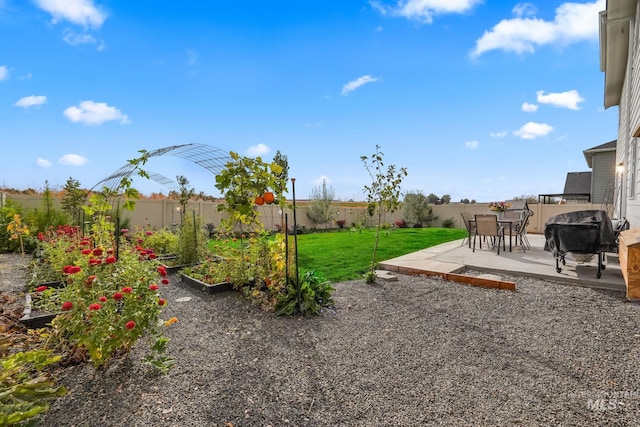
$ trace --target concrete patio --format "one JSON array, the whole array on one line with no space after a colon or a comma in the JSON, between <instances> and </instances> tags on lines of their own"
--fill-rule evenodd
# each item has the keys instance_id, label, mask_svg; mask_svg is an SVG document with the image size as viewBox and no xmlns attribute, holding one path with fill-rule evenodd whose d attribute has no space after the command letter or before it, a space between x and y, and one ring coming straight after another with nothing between
<instances>
[{"instance_id":1,"label":"concrete patio","mask_svg":"<svg viewBox=\"0 0 640 427\"><path fill-rule=\"evenodd\" d=\"M597 279L597 256L589 263L577 263L569 253L566 258L566 265L560 264L562 271L556 273L556 261L551 252L544 251L545 237L541 234L529 234L528 238L532 248L525 250L514 244L510 253L508 239L506 245L506 251L501 250L498 256L495 248L489 249L484 245L480 250L477 242L475 252L460 240L447 243L381 262L380 269L404 273L444 274L455 273L462 274L466 271L471 270L493 273L503 273L508 275L534 277L560 283L621 291L626 292L625 282L618 261L617 254L607 253L605 261L606 268L602 272L601 278Z\"/></svg>"}]
</instances>

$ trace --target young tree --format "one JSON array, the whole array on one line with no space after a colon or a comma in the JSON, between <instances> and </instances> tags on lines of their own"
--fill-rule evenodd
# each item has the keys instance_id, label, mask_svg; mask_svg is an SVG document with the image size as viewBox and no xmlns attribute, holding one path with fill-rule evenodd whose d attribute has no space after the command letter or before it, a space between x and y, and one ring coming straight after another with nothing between
<instances>
[{"instance_id":1,"label":"young tree","mask_svg":"<svg viewBox=\"0 0 640 427\"><path fill-rule=\"evenodd\" d=\"M337 213L337 209L334 204L335 194L333 187L327 184L324 178L322 184L323 185L313 188L309 197L310 203L309 209L307 216L316 224L327 224L331 222L335 219Z\"/></svg>"},{"instance_id":2,"label":"young tree","mask_svg":"<svg viewBox=\"0 0 640 427\"><path fill-rule=\"evenodd\" d=\"M176 179L179 186L179 203L181 207L181 218L183 218L185 214L188 202L196 195L194 188L189 188L189 182L187 178L181 175L177 175Z\"/></svg>"},{"instance_id":3,"label":"young tree","mask_svg":"<svg viewBox=\"0 0 640 427\"><path fill-rule=\"evenodd\" d=\"M384 154L380 151L380 146L376 145L376 151L370 156L361 156L361 160L372 181L370 185L365 185L364 189L367 199L368 205L367 210L372 217L377 211L377 218L376 235L371 264L369 272L365 276L366 283L371 283L375 282L376 276L375 270L376 264L375 260L379 243L382 221L386 213L393 213L398 209L401 192L401 185L402 181L407 175L407 169L403 167L397 170L395 165L389 165L385 171L383 159Z\"/></svg>"},{"instance_id":4,"label":"young tree","mask_svg":"<svg viewBox=\"0 0 640 427\"><path fill-rule=\"evenodd\" d=\"M405 221L417 227L424 226L430 226L432 221L436 219L433 215L433 210L429 203L427 196L425 196L419 190L414 192L409 192L405 195L403 205L403 217Z\"/></svg>"},{"instance_id":5,"label":"young tree","mask_svg":"<svg viewBox=\"0 0 640 427\"><path fill-rule=\"evenodd\" d=\"M82 206L86 196L84 191L80 187L80 182L70 177L66 182L63 191L63 196L61 202L61 207L64 212L71 216L73 224L80 225L82 220Z\"/></svg>"},{"instance_id":6,"label":"young tree","mask_svg":"<svg viewBox=\"0 0 640 427\"><path fill-rule=\"evenodd\" d=\"M442 204L449 204L451 201L451 196L447 194L446 194L442 196L441 199Z\"/></svg>"}]
</instances>

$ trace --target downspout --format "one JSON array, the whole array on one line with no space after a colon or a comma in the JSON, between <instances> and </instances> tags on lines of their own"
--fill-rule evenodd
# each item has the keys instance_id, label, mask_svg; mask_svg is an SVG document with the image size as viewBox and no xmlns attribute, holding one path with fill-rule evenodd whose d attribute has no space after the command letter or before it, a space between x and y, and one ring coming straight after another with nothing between
<instances>
[{"instance_id":1,"label":"downspout","mask_svg":"<svg viewBox=\"0 0 640 427\"><path fill-rule=\"evenodd\" d=\"M627 144L625 144L625 150L621 153L621 157L618 161L619 164L621 161L624 166L621 177L620 200L620 210L618 213L618 219L626 218L627 204L627 199L633 195L627 195L628 189L628 178L633 175L629 173L630 167L635 167L635 162L630 162L628 156L630 144L636 144L633 134L631 118L632 118L631 110L632 98L631 100L634 76L633 69L634 46L635 18L629 17L629 44L627 62L627 85L626 89L627 93L627 101L626 116L627 129L625 137Z\"/></svg>"}]
</instances>

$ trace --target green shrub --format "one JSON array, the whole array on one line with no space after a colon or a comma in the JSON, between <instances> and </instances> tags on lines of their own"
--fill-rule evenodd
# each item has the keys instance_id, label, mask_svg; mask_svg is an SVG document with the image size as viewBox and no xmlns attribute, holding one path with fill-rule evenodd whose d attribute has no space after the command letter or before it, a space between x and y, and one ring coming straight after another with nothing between
<instances>
[{"instance_id":1,"label":"green shrub","mask_svg":"<svg viewBox=\"0 0 640 427\"><path fill-rule=\"evenodd\" d=\"M154 250L155 253L159 255L170 254L177 254L179 243L179 236L165 228L152 232L152 234L147 235L145 239L146 247Z\"/></svg>"},{"instance_id":2,"label":"green shrub","mask_svg":"<svg viewBox=\"0 0 640 427\"><path fill-rule=\"evenodd\" d=\"M455 223L453 218L447 218L442 221L441 227L444 228L454 228L454 225Z\"/></svg>"},{"instance_id":3,"label":"green shrub","mask_svg":"<svg viewBox=\"0 0 640 427\"><path fill-rule=\"evenodd\" d=\"M333 307L334 302L330 294L334 289L327 280L315 271L307 271L302 276L299 281L292 279L282 295L278 299L275 309L276 314L281 315L293 315L299 313L306 316L318 314L325 307Z\"/></svg>"}]
</instances>

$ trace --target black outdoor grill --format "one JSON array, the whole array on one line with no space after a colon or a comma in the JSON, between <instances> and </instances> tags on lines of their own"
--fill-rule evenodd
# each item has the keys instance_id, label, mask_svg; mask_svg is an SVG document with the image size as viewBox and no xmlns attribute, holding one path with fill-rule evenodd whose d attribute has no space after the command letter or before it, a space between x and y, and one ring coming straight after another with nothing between
<instances>
[{"instance_id":1,"label":"black outdoor grill","mask_svg":"<svg viewBox=\"0 0 640 427\"><path fill-rule=\"evenodd\" d=\"M544 250L552 253L556 259L556 272L561 273L560 261L565 265L565 255L570 252L577 262L588 262L594 255L598 255L598 263L597 278L601 277L601 271L607 267L603 263L605 252L617 252L616 236L610 219L604 210L584 210L560 214L552 217L546 222L544 232L546 240Z\"/></svg>"}]
</instances>

